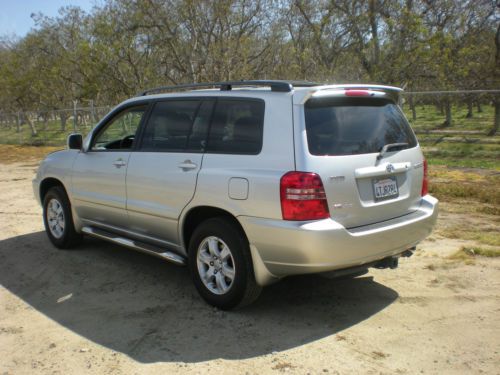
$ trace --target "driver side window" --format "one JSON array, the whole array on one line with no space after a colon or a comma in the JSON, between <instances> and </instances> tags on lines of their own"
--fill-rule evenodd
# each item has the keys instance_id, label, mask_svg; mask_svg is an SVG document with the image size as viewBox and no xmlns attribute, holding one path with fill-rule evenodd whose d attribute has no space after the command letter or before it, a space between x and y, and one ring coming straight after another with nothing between
<instances>
[{"instance_id":1,"label":"driver side window","mask_svg":"<svg viewBox=\"0 0 500 375\"><path fill-rule=\"evenodd\" d=\"M117 115L100 131L94 139L90 150L100 151L111 150L128 150L133 147L136 133L142 118L146 110L146 106L140 106L127 109Z\"/></svg>"}]
</instances>

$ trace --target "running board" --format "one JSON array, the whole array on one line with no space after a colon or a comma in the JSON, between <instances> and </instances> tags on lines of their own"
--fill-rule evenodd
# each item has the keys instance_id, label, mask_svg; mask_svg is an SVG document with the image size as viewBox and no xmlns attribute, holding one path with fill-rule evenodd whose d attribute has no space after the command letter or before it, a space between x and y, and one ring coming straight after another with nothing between
<instances>
[{"instance_id":1,"label":"running board","mask_svg":"<svg viewBox=\"0 0 500 375\"><path fill-rule=\"evenodd\" d=\"M129 239L97 228L86 226L82 228L82 233L101 239L117 244L145 253L158 257L178 265L185 265L186 261L184 257L159 247L147 244L142 242Z\"/></svg>"}]
</instances>

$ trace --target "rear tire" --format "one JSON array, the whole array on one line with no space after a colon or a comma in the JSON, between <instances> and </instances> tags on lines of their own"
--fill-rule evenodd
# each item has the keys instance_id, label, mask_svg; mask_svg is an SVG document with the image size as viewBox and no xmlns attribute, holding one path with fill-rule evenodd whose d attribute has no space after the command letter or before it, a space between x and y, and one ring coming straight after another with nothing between
<instances>
[{"instance_id":1,"label":"rear tire","mask_svg":"<svg viewBox=\"0 0 500 375\"><path fill-rule=\"evenodd\" d=\"M262 289L256 282L255 279L248 241L242 230L230 220L223 217L215 217L202 222L195 230L190 240L188 252L188 262L193 281L199 293L206 302L220 309L227 310L248 305L258 297Z\"/></svg>"},{"instance_id":2,"label":"rear tire","mask_svg":"<svg viewBox=\"0 0 500 375\"><path fill-rule=\"evenodd\" d=\"M82 235L76 232L73 221L70 202L63 187L59 186L56 186L49 189L49 190L45 195L43 201L43 216L46 233L53 245L61 249L67 249L75 247L81 242Z\"/></svg>"}]
</instances>

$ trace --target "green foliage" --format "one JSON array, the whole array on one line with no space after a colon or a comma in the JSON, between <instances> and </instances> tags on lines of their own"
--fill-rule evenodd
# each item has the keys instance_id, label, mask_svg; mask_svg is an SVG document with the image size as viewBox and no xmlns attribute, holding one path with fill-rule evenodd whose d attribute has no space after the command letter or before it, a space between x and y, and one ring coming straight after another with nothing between
<instances>
[{"instance_id":1,"label":"green foliage","mask_svg":"<svg viewBox=\"0 0 500 375\"><path fill-rule=\"evenodd\" d=\"M220 0L104 0L89 13L72 6L61 8L58 17L33 16L36 26L24 39L0 41L0 125L3 113L70 108L74 101L107 105L119 102L148 87L169 84L237 79L302 79L332 82L371 82L404 86L409 90L491 88L496 89L500 86L499 65L495 59L495 32L497 27L494 2L481 0L443 1L408 0L332 0ZM31 136L35 138L40 130L29 116L19 121L29 125ZM61 131L65 130L66 118L60 120ZM449 98L440 98L437 103L449 102ZM493 98L483 98L485 104ZM429 126L439 126L430 121Z\"/></svg>"},{"instance_id":2,"label":"green foliage","mask_svg":"<svg viewBox=\"0 0 500 375\"><path fill-rule=\"evenodd\" d=\"M494 4L488 1L476 0L430 2L426 1L324 0L288 0L276 2L269 0L227 0L215 2L207 0L105 0L88 14L76 7L63 7L57 17L33 16L37 27L23 39L12 43L2 43L0 65L2 89L0 103L4 109L68 108L73 100L85 101L90 99L107 104L117 102L149 86L170 83L212 81L231 79L274 78L303 79L326 81L367 81L406 86L411 89L450 88L485 86L496 88L491 73L495 52L494 38L495 34Z\"/></svg>"},{"instance_id":3,"label":"green foliage","mask_svg":"<svg viewBox=\"0 0 500 375\"><path fill-rule=\"evenodd\" d=\"M500 170L500 136L488 137L486 135L494 120L494 108L490 105L483 105L481 114L474 108L472 117L467 118L467 108L464 102L459 105L452 106L453 126L447 129L447 134L441 134L426 133L440 128L444 120L444 114L441 114L436 105L416 104L416 119L412 121L410 107L405 104L403 108L412 127L417 133L417 137L429 164L440 165L446 165L452 167L487 168ZM473 130L473 134L466 133Z\"/></svg>"},{"instance_id":4,"label":"green foliage","mask_svg":"<svg viewBox=\"0 0 500 375\"><path fill-rule=\"evenodd\" d=\"M467 119L467 107L463 98L458 98L452 106L451 110L453 115L453 125L452 130L474 130L483 132L485 136L490 128L494 118L494 108L486 103L490 102L488 97L475 96L474 99L479 100L484 103L481 107L482 112L478 113L475 107L473 110L473 116ZM444 114L439 112L439 101L435 101L436 105L420 103L416 103L416 120L412 119L411 111L406 102L403 107L404 111L413 129L419 132L423 132L427 130L439 129L444 121ZM439 97L427 96L425 99L427 103L437 99ZM425 100L422 96L421 100Z\"/></svg>"}]
</instances>

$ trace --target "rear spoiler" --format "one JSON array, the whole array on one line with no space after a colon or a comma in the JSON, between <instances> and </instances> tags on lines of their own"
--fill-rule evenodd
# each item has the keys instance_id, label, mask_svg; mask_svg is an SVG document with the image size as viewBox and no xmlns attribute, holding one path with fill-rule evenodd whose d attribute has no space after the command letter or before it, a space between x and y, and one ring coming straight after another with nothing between
<instances>
[{"instance_id":1,"label":"rear spoiler","mask_svg":"<svg viewBox=\"0 0 500 375\"><path fill-rule=\"evenodd\" d=\"M311 87L311 90L300 100L300 104L303 104L312 97L341 96L345 95L346 90L365 90L372 92L373 96L378 96L376 97L384 96L396 103L399 103L400 95L403 89L392 86L369 84L339 84L337 85L328 85Z\"/></svg>"}]
</instances>

